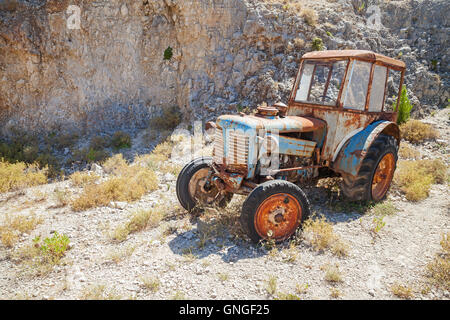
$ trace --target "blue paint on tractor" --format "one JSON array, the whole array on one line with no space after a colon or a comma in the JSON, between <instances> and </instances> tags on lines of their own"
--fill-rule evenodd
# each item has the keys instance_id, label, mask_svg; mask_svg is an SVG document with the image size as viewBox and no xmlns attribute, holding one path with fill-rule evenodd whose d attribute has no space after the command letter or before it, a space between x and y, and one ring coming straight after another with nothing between
<instances>
[{"instance_id":1,"label":"blue paint on tractor","mask_svg":"<svg viewBox=\"0 0 450 320\"><path fill-rule=\"evenodd\" d=\"M357 176L359 169L368 149L377 136L388 126L392 124L392 122L381 120L382 121L377 121L369 125L363 130L359 132L349 139L349 140L343 147L333 165L335 171L342 173L350 174L354 176Z\"/></svg>"}]
</instances>

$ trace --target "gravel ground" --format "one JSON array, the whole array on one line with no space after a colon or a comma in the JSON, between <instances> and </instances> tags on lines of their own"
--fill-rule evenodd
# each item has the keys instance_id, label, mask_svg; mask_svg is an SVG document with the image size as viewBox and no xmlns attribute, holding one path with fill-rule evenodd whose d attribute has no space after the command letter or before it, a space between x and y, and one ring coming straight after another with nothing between
<instances>
[{"instance_id":1,"label":"gravel ground","mask_svg":"<svg viewBox=\"0 0 450 320\"><path fill-rule=\"evenodd\" d=\"M191 217L175 208L178 204L175 193L175 177L169 174L160 176L160 189L133 203L121 203L82 212L73 212L69 207L53 208L55 201L50 196L56 188L77 191L66 181L27 189L22 194L0 194L0 212L34 213L44 220L29 236L24 234L14 249L7 249L0 245L0 299L24 298L37 299L78 299L86 296L87 288L101 285L112 298L133 299L272 299L283 294L294 294L303 299L332 299L332 291L341 299L396 299L390 288L395 282L413 288L416 299L450 299L449 292L433 288L425 291L424 274L426 264L431 261L440 248L441 235L450 231L450 194L448 185L433 185L429 198L417 203L408 202L395 190L391 191L388 198L398 210L384 219L386 224L376 236L370 230L374 215L338 210L325 189L317 187L306 188L314 212L325 217L333 223L335 233L349 244L349 256L340 258L328 252L316 252L302 240L290 251L287 243L269 251L262 246L256 246L228 231L222 235L209 238L203 247L199 246L200 231L214 223L205 217ZM71 244L63 263L44 276L32 276L10 257L12 252L38 235L46 237L54 231L65 234L70 238ZM131 234L126 241L119 243L111 241L109 234L113 228L126 221L130 213L139 208L149 208L163 202L168 208L167 217L158 227ZM436 142L428 143L419 147L422 153L428 157L441 157L448 163L449 111L445 109L424 120L433 124L440 132L440 143L445 143L448 147L436 149ZM326 267L337 264L343 278L341 282L332 284L325 280ZM156 278L161 282L155 293L143 285L144 279ZM268 294L269 279L276 284L276 294ZM239 204L243 197L235 197L235 207ZM302 287L304 292L298 292L297 287Z\"/></svg>"}]
</instances>

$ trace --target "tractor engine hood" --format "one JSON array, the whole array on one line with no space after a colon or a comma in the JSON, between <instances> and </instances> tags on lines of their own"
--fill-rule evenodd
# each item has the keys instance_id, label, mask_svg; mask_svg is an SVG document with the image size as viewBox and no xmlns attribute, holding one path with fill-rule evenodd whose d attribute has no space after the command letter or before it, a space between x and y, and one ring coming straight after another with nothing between
<instances>
[{"instance_id":1,"label":"tractor engine hood","mask_svg":"<svg viewBox=\"0 0 450 320\"><path fill-rule=\"evenodd\" d=\"M250 115L223 115L218 118L216 122L217 126L222 129L240 129L245 131L251 129L259 130L261 129L269 132L278 130L279 133L289 133L312 132L326 127L326 123L324 121L310 117L288 116L280 118L281 117L270 117L272 118Z\"/></svg>"}]
</instances>

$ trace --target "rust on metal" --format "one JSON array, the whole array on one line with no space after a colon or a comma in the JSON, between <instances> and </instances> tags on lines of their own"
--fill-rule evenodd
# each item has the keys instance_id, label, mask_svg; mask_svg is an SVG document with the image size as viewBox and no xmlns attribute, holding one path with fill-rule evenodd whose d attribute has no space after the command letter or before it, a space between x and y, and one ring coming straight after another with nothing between
<instances>
[{"instance_id":1,"label":"rust on metal","mask_svg":"<svg viewBox=\"0 0 450 320\"><path fill-rule=\"evenodd\" d=\"M297 199L290 194L278 193L267 198L261 203L256 212L254 220L254 225L257 232L264 239L270 238L278 241L282 241L292 236L300 224L302 216L302 209Z\"/></svg>"},{"instance_id":2,"label":"rust on metal","mask_svg":"<svg viewBox=\"0 0 450 320\"><path fill-rule=\"evenodd\" d=\"M302 59L332 59L353 58L370 62L377 62L384 65L390 66L397 69L406 67L405 62L385 56L371 51L365 50L328 50L326 51L316 51L307 53L302 56Z\"/></svg>"},{"instance_id":3,"label":"rust on metal","mask_svg":"<svg viewBox=\"0 0 450 320\"><path fill-rule=\"evenodd\" d=\"M378 165L375 172L372 182L372 199L376 201L380 200L384 197L388 190L392 180L394 174L395 168L395 159L393 153L387 153L381 160Z\"/></svg>"},{"instance_id":4,"label":"rust on metal","mask_svg":"<svg viewBox=\"0 0 450 320\"><path fill-rule=\"evenodd\" d=\"M205 189L205 185L207 180L210 175L210 168L203 168L198 171L194 174L189 182L188 188L190 195L192 199L196 199L199 203L204 204L212 204L215 200L220 190L216 186L212 187L208 190Z\"/></svg>"}]
</instances>

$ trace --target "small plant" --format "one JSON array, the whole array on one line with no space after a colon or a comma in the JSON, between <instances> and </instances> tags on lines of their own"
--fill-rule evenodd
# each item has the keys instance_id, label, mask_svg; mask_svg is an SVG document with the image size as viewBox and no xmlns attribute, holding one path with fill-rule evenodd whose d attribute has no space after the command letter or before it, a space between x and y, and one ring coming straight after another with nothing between
<instances>
[{"instance_id":1,"label":"small plant","mask_svg":"<svg viewBox=\"0 0 450 320\"><path fill-rule=\"evenodd\" d=\"M278 293L277 296L278 297L274 299L277 300L300 300L302 299L298 296L294 294L288 293Z\"/></svg>"},{"instance_id":2,"label":"small plant","mask_svg":"<svg viewBox=\"0 0 450 320\"><path fill-rule=\"evenodd\" d=\"M94 174L90 174L86 172L82 172L76 171L78 172L73 173L69 178L71 182L74 186L81 187L95 183L100 178L98 175Z\"/></svg>"},{"instance_id":3,"label":"small plant","mask_svg":"<svg viewBox=\"0 0 450 320\"><path fill-rule=\"evenodd\" d=\"M114 148L118 150L128 148L130 148L132 144L131 139L131 137L127 134L121 131L116 131L118 132L115 132L112 138L111 143Z\"/></svg>"},{"instance_id":4,"label":"small plant","mask_svg":"<svg viewBox=\"0 0 450 320\"><path fill-rule=\"evenodd\" d=\"M124 260L132 255L136 248L135 246L126 246L128 247L118 249L114 248L116 249L111 250L109 254L108 255L108 260L110 260L117 264L118 264Z\"/></svg>"},{"instance_id":5,"label":"small plant","mask_svg":"<svg viewBox=\"0 0 450 320\"><path fill-rule=\"evenodd\" d=\"M387 200L389 201L380 202L375 205L371 210L374 215L379 216L387 216L395 214L398 210L391 201Z\"/></svg>"},{"instance_id":6,"label":"small plant","mask_svg":"<svg viewBox=\"0 0 450 320\"><path fill-rule=\"evenodd\" d=\"M401 137L406 140L412 143L417 144L427 140L437 139L438 135L437 131L430 125L422 122L418 120L410 120L400 126Z\"/></svg>"},{"instance_id":7,"label":"small plant","mask_svg":"<svg viewBox=\"0 0 450 320\"><path fill-rule=\"evenodd\" d=\"M70 202L70 192L67 190L61 190L57 188L54 191L54 196L57 208L61 208L67 206Z\"/></svg>"},{"instance_id":8,"label":"small plant","mask_svg":"<svg viewBox=\"0 0 450 320\"><path fill-rule=\"evenodd\" d=\"M304 8L306 9L302 9L301 15L307 24L311 26L315 26L317 24L318 20L318 16L315 10L310 8Z\"/></svg>"},{"instance_id":9,"label":"small plant","mask_svg":"<svg viewBox=\"0 0 450 320\"><path fill-rule=\"evenodd\" d=\"M442 288L448 291L450 290L450 232L447 232L447 234L443 234L440 243L441 247L441 251L436 255L432 262L428 263L426 267L426 271L429 282L433 285L439 288Z\"/></svg>"},{"instance_id":10,"label":"small plant","mask_svg":"<svg viewBox=\"0 0 450 320\"><path fill-rule=\"evenodd\" d=\"M122 297L114 292L110 291L112 290L107 290L106 286L102 284L93 284L95 285L90 285L84 288L81 295L80 299L83 300L120 300Z\"/></svg>"},{"instance_id":11,"label":"small plant","mask_svg":"<svg viewBox=\"0 0 450 320\"><path fill-rule=\"evenodd\" d=\"M395 173L394 178L394 182L405 195L406 199L410 201L419 201L428 197L431 185L434 183L442 183L446 181L447 177L447 167L442 161L438 159L432 160L418 160L416 161L402 160L398 162L398 168Z\"/></svg>"},{"instance_id":12,"label":"small plant","mask_svg":"<svg viewBox=\"0 0 450 320\"><path fill-rule=\"evenodd\" d=\"M336 288L330 288L330 295L331 297L336 299L340 297L341 297L342 294L340 290Z\"/></svg>"},{"instance_id":13,"label":"small plant","mask_svg":"<svg viewBox=\"0 0 450 320\"><path fill-rule=\"evenodd\" d=\"M59 262L60 259L64 256L66 251L68 250L70 241L68 237L64 234L60 235L59 233L55 232L51 238L45 238L41 244L39 236L32 241L39 247L43 257L55 263Z\"/></svg>"},{"instance_id":14,"label":"small plant","mask_svg":"<svg viewBox=\"0 0 450 320\"><path fill-rule=\"evenodd\" d=\"M398 110L398 115L397 122L399 125L405 123L409 120L410 116L410 113L413 107L408 97L406 86L403 86L401 92L399 105ZM397 105L397 101L395 101L393 106L395 107Z\"/></svg>"},{"instance_id":15,"label":"small plant","mask_svg":"<svg viewBox=\"0 0 450 320\"><path fill-rule=\"evenodd\" d=\"M328 31L326 31L327 36L329 37L333 37L332 33Z\"/></svg>"},{"instance_id":16,"label":"small plant","mask_svg":"<svg viewBox=\"0 0 450 320\"><path fill-rule=\"evenodd\" d=\"M314 37L312 41L312 47L313 51L322 51L324 48L323 44L323 40L321 38L317 37Z\"/></svg>"},{"instance_id":17,"label":"small plant","mask_svg":"<svg viewBox=\"0 0 450 320\"><path fill-rule=\"evenodd\" d=\"M149 291L153 293L154 293L158 291L161 285L161 281L157 278L152 276L151 277L147 276L149 277L143 277L141 280L144 287L145 288Z\"/></svg>"},{"instance_id":18,"label":"small plant","mask_svg":"<svg viewBox=\"0 0 450 320\"><path fill-rule=\"evenodd\" d=\"M438 60L434 59L431 60L431 64L432 68L431 69L435 71L437 70Z\"/></svg>"},{"instance_id":19,"label":"small plant","mask_svg":"<svg viewBox=\"0 0 450 320\"><path fill-rule=\"evenodd\" d=\"M275 295L277 290L277 277L270 275L266 285L266 289L269 295Z\"/></svg>"},{"instance_id":20,"label":"small plant","mask_svg":"<svg viewBox=\"0 0 450 320\"><path fill-rule=\"evenodd\" d=\"M169 45L169 47L165 49L164 54L164 60L170 60L173 56L173 50Z\"/></svg>"},{"instance_id":21,"label":"small plant","mask_svg":"<svg viewBox=\"0 0 450 320\"><path fill-rule=\"evenodd\" d=\"M162 206L158 206L149 210L139 210L130 215L129 219L125 225L119 225L115 230L112 236L113 239L117 241L125 241L129 234L141 231L147 228L152 228L157 226L163 218L165 213L166 208Z\"/></svg>"},{"instance_id":22,"label":"small plant","mask_svg":"<svg viewBox=\"0 0 450 320\"><path fill-rule=\"evenodd\" d=\"M225 273L218 273L218 277L220 281L224 282L228 280L229 278L229 274Z\"/></svg>"},{"instance_id":23,"label":"small plant","mask_svg":"<svg viewBox=\"0 0 450 320\"><path fill-rule=\"evenodd\" d=\"M29 215L14 215L6 214L4 217L3 223L0 227L0 240L2 244L9 248L13 247L19 239L19 235L23 233L29 233L36 228L38 224L42 223L42 219L33 214Z\"/></svg>"},{"instance_id":24,"label":"small plant","mask_svg":"<svg viewBox=\"0 0 450 320\"><path fill-rule=\"evenodd\" d=\"M391 292L396 296L403 299L410 299L414 297L414 296L412 288L408 286L404 286L396 282L391 287Z\"/></svg>"},{"instance_id":25,"label":"small plant","mask_svg":"<svg viewBox=\"0 0 450 320\"><path fill-rule=\"evenodd\" d=\"M421 158L421 155L419 151L417 150L412 146L406 143L402 143L400 146L398 153L400 157L400 158L410 160L417 160Z\"/></svg>"},{"instance_id":26,"label":"small plant","mask_svg":"<svg viewBox=\"0 0 450 320\"><path fill-rule=\"evenodd\" d=\"M111 144L111 142L109 138L101 136L94 136L91 140L89 145L90 149L97 150L102 150L109 147Z\"/></svg>"},{"instance_id":27,"label":"small plant","mask_svg":"<svg viewBox=\"0 0 450 320\"><path fill-rule=\"evenodd\" d=\"M297 284L296 287L296 293L299 294L303 294L307 293L308 289L309 289L309 285L307 283L305 284Z\"/></svg>"},{"instance_id":28,"label":"small plant","mask_svg":"<svg viewBox=\"0 0 450 320\"><path fill-rule=\"evenodd\" d=\"M184 300L186 299L184 293L180 291L176 291L174 295L173 295L171 299L174 300Z\"/></svg>"},{"instance_id":29,"label":"small plant","mask_svg":"<svg viewBox=\"0 0 450 320\"><path fill-rule=\"evenodd\" d=\"M323 251L328 249L338 256L344 256L348 255L348 247L346 243L341 240L339 236L334 233L332 225L326 221L325 217L318 219L311 219L311 218L304 222L304 226L303 228L304 232L303 236L307 243L312 246L313 249L317 251Z\"/></svg>"},{"instance_id":30,"label":"small plant","mask_svg":"<svg viewBox=\"0 0 450 320\"><path fill-rule=\"evenodd\" d=\"M338 265L330 265L325 267L325 279L327 282L336 283L342 282L342 275L339 269Z\"/></svg>"},{"instance_id":31,"label":"small plant","mask_svg":"<svg viewBox=\"0 0 450 320\"><path fill-rule=\"evenodd\" d=\"M378 235L378 234L385 225L386 224L384 220L384 216L380 216L382 217L374 217L372 223L373 227L372 225L371 231L374 235Z\"/></svg>"},{"instance_id":32,"label":"small plant","mask_svg":"<svg viewBox=\"0 0 450 320\"><path fill-rule=\"evenodd\" d=\"M181 123L182 119L182 114L180 108L177 106L172 106L170 107L166 107L162 109L162 113L160 116L152 118L149 123L150 127L155 129L172 131Z\"/></svg>"}]
</instances>

